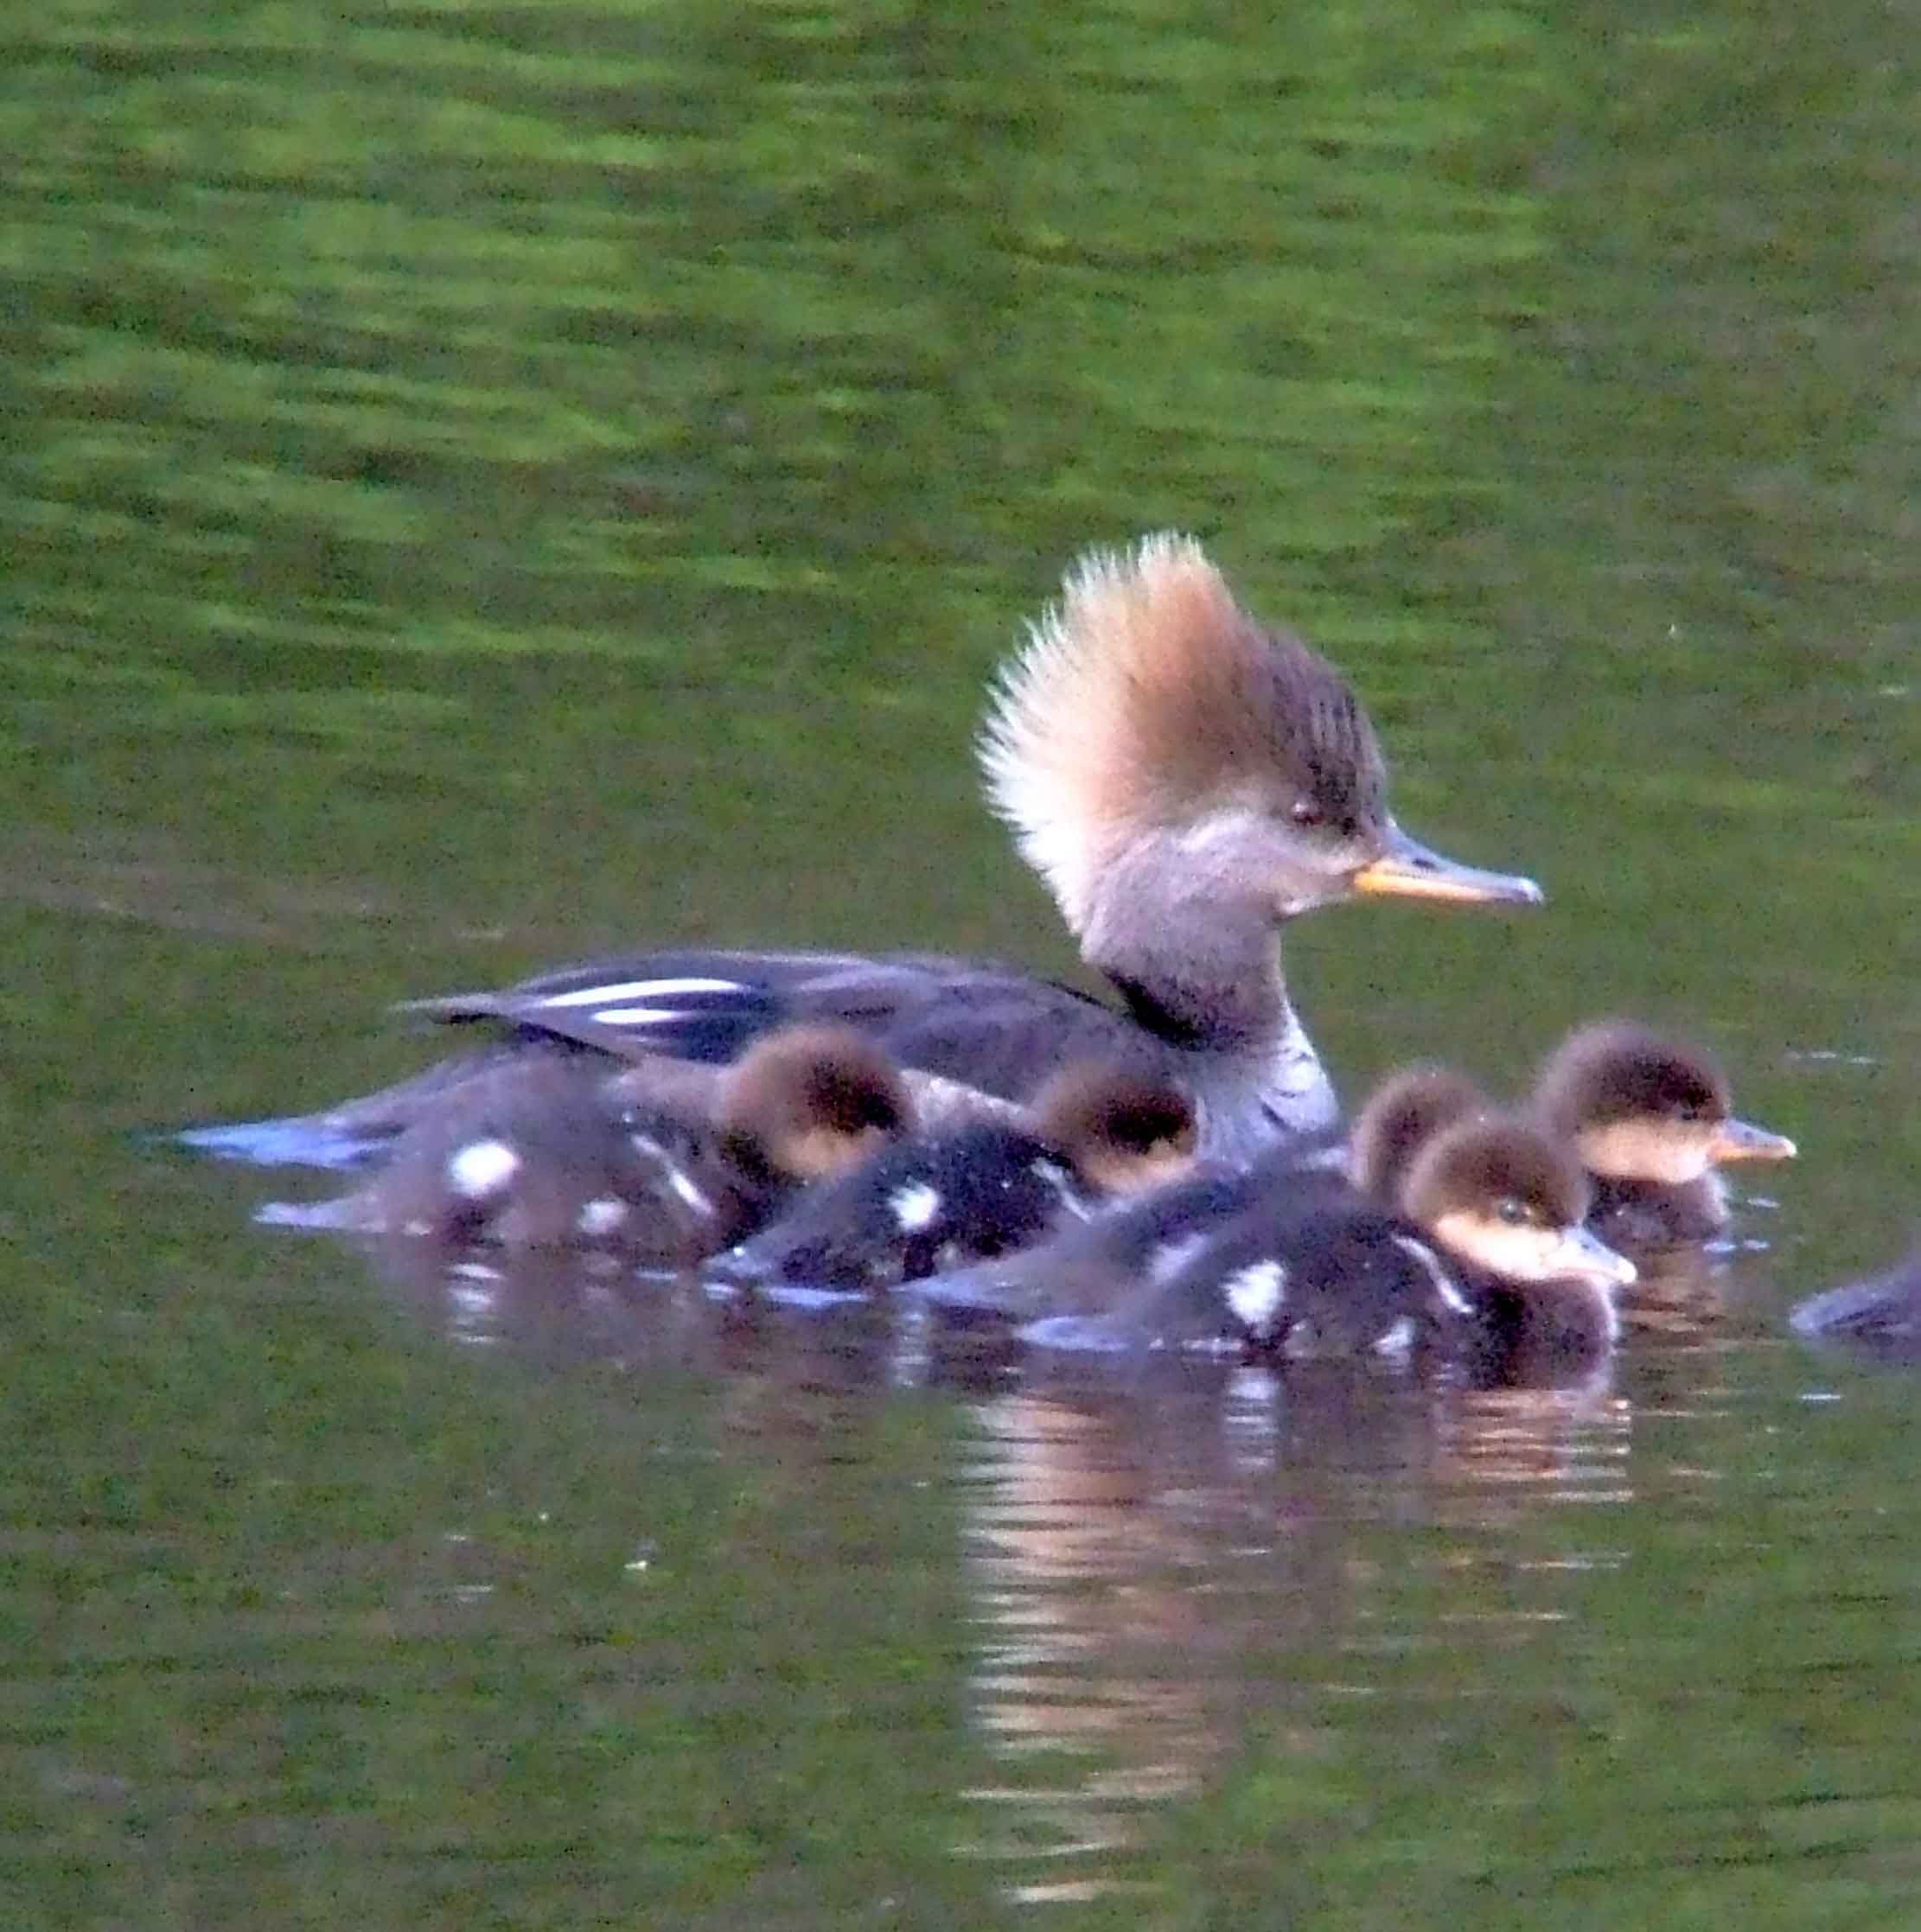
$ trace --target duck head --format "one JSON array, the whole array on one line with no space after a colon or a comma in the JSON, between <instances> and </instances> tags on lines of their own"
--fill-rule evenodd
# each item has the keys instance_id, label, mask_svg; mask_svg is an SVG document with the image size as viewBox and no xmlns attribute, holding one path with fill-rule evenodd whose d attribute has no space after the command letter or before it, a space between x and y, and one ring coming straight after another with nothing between
<instances>
[{"instance_id":1,"label":"duck head","mask_svg":"<svg viewBox=\"0 0 1921 1932\"><path fill-rule=\"evenodd\" d=\"M1163 532L1122 553L1088 552L1000 679L980 746L990 799L1053 894L1091 964L1123 970L1153 922L1175 924L1206 972L1206 928L1221 929L1224 952L1304 911L1356 896L1397 896L1464 904L1535 905L1543 896L1532 880L1463 865L1426 848L1401 828L1388 806L1386 767L1369 718L1346 680L1296 636L1263 626L1243 609L1197 541Z\"/></svg>"},{"instance_id":2,"label":"duck head","mask_svg":"<svg viewBox=\"0 0 1921 1932\"><path fill-rule=\"evenodd\" d=\"M1797 1150L1792 1139L1734 1117L1726 1075L1704 1050L1664 1036L1631 1020L1593 1023L1573 1032L1550 1056L1537 1083L1535 1108L1552 1130L1572 1144L1588 1172L1611 1180L1686 1186L1726 1162L1793 1158Z\"/></svg>"},{"instance_id":3,"label":"duck head","mask_svg":"<svg viewBox=\"0 0 1921 1932\"><path fill-rule=\"evenodd\" d=\"M1586 1177L1572 1151L1522 1116L1490 1114L1463 1119L1439 1133L1417 1155L1402 1189L1401 1210L1458 1258L1507 1282L1524 1285L1558 1280L1576 1281L1603 1291L1625 1286L1637 1277L1634 1264L1598 1240L1583 1225L1591 1202Z\"/></svg>"}]
</instances>

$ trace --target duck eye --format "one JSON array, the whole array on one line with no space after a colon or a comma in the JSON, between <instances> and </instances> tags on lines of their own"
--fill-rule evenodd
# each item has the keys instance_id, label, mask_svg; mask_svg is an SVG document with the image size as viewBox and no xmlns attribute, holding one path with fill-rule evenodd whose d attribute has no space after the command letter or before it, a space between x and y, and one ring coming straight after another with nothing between
<instances>
[{"instance_id":1,"label":"duck eye","mask_svg":"<svg viewBox=\"0 0 1921 1932\"><path fill-rule=\"evenodd\" d=\"M1299 827L1307 828L1318 826L1324 822L1324 815L1319 804L1310 797L1303 796L1296 800L1290 807L1290 817L1293 824Z\"/></svg>"},{"instance_id":2,"label":"duck eye","mask_svg":"<svg viewBox=\"0 0 1921 1932\"><path fill-rule=\"evenodd\" d=\"M1497 1218L1509 1227L1524 1225L1529 1218L1526 1206L1518 1197L1506 1196L1497 1203L1496 1211Z\"/></svg>"}]
</instances>

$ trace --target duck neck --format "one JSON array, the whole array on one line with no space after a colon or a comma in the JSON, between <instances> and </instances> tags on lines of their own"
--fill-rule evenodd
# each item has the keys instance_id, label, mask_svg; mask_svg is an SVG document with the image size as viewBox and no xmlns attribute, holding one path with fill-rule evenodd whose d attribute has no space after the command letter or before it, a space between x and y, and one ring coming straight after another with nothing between
<instances>
[{"instance_id":1,"label":"duck neck","mask_svg":"<svg viewBox=\"0 0 1921 1932\"><path fill-rule=\"evenodd\" d=\"M1211 1157L1250 1157L1277 1138L1318 1132L1336 1123L1338 1109L1324 1070L1288 998L1271 911L1261 906L1226 904L1203 893L1155 892L1119 875L1081 934L1082 957L1115 985L1136 1023L1180 1055L1181 1070L1194 1089L1201 1116L1203 1151Z\"/></svg>"}]
</instances>

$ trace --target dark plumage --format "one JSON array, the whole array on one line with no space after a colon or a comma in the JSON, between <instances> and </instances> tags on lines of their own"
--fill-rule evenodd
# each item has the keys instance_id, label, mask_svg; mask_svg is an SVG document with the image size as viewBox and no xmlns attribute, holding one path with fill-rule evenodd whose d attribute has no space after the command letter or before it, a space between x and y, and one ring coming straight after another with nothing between
<instances>
[{"instance_id":1,"label":"dark plumage","mask_svg":"<svg viewBox=\"0 0 1921 1932\"><path fill-rule=\"evenodd\" d=\"M1254 1354L1347 1353L1422 1343L1493 1379L1554 1370L1605 1351L1614 1332L1611 1288L1632 1278L1633 1268L1582 1228L1587 1190L1577 1164L1541 1130L1521 1118L1468 1112L1438 1130L1407 1165L1394 1209L1348 1188L1337 1192L1270 1189L1214 1232L1162 1280L1148 1282L1108 1318L1112 1330L1125 1336L1179 1344L1220 1337Z\"/></svg>"},{"instance_id":2,"label":"dark plumage","mask_svg":"<svg viewBox=\"0 0 1921 1932\"><path fill-rule=\"evenodd\" d=\"M599 1058L537 1055L484 1061L394 1143L387 1162L348 1196L310 1207L277 1207L266 1217L282 1224L418 1236L459 1247L603 1248L659 1266L685 1265L742 1237L800 1184L840 1173L913 1125L912 1106L897 1073L859 1036L825 1028L788 1030L762 1041L735 1066L683 1083L669 1101L634 1102Z\"/></svg>"},{"instance_id":3,"label":"dark plumage","mask_svg":"<svg viewBox=\"0 0 1921 1932\"><path fill-rule=\"evenodd\" d=\"M1445 1068L1421 1067L1392 1075L1380 1084L1362 1107L1345 1146L1331 1136L1307 1145L1283 1145L1242 1169L1203 1164L1189 1177L1119 1203L1082 1224L1066 1226L1045 1244L941 1279L923 1291L948 1307L994 1311L1019 1320L1059 1317L1107 1317L1145 1296L1146 1303L1185 1267L1222 1227L1253 1209L1280 1219L1353 1204L1358 1193L1382 1208L1392 1208L1400 1183L1421 1145L1451 1121L1488 1104L1474 1084Z\"/></svg>"},{"instance_id":4,"label":"dark plumage","mask_svg":"<svg viewBox=\"0 0 1921 1932\"><path fill-rule=\"evenodd\" d=\"M836 1020L865 1031L899 1063L1021 1103L1068 1061L1092 1058L1174 1079L1196 1100L1204 1153L1245 1162L1279 1139L1327 1130L1337 1118L1331 1087L1286 994L1275 939L1280 925L1302 911L1358 895L1394 894L1460 902L1537 903L1532 883L1452 864L1410 839L1388 810L1384 763L1364 710L1341 675L1299 641L1250 617L1196 542L1159 534L1124 552L1086 555L998 684L981 746L990 800L1055 897L1087 960L1119 993L1119 1007L1010 967L936 957L670 950L570 968L505 990L423 1002L417 1009L451 1022L486 1022L520 1043L566 1043L625 1057L648 1052L724 1061L779 1023ZM377 1137L418 1117L406 1085L313 1118L330 1132ZM437 1105L431 1072L421 1105Z\"/></svg>"},{"instance_id":5,"label":"dark plumage","mask_svg":"<svg viewBox=\"0 0 1921 1932\"><path fill-rule=\"evenodd\" d=\"M1031 1127L984 1121L901 1141L831 1184L811 1189L777 1220L726 1255L717 1272L739 1284L775 1282L852 1289L883 1289L1031 1246L1067 1220L1079 1220L1103 1195L1150 1188L1191 1165L1194 1133L1192 1110L1177 1089L1123 1070L1078 1066L1063 1071L1037 1098Z\"/></svg>"}]
</instances>

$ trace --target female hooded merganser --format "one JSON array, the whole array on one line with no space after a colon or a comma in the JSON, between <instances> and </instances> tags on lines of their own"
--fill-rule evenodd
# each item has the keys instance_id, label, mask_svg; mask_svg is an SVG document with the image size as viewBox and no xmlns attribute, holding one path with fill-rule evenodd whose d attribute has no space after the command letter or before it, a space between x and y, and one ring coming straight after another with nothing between
<instances>
[{"instance_id":1,"label":"female hooded merganser","mask_svg":"<svg viewBox=\"0 0 1921 1932\"><path fill-rule=\"evenodd\" d=\"M1605 1354L1617 1331L1611 1291L1635 1279L1634 1265L1604 1245L1583 1226L1590 1195L1573 1154L1524 1117L1469 1111L1442 1125L1413 1157L1400 1182L1398 1211L1354 1190L1303 1200L1273 1189L1215 1233L1170 1279L1149 1285L1109 1319L1120 1333L1175 1342L1223 1337L1254 1353L1351 1353L1429 1341L1497 1380Z\"/></svg>"},{"instance_id":2,"label":"female hooded merganser","mask_svg":"<svg viewBox=\"0 0 1921 1932\"><path fill-rule=\"evenodd\" d=\"M1847 1342L1890 1361L1911 1361L1921 1355L1921 1244L1918 1244L1899 1263L1884 1273L1815 1295L1797 1305L1790 1319L1793 1331L1807 1339Z\"/></svg>"},{"instance_id":3,"label":"female hooded merganser","mask_svg":"<svg viewBox=\"0 0 1921 1932\"><path fill-rule=\"evenodd\" d=\"M1252 618L1195 540L1164 532L1122 553L1088 552L999 682L980 747L990 799L1055 898L1087 961L1118 989L1121 1007L1003 966L932 956L674 950L567 968L500 992L423 1001L416 1008L451 1022L492 1021L523 1041L560 1040L631 1057L639 1051L725 1062L770 1024L840 1020L870 1033L897 1062L1011 1100L1028 1101L1051 1071L1073 1061L1128 1062L1174 1080L1196 1099L1203 1153L1244 1161L1277 1139L1331 1127L1337 1110L1324 1070L1287 999L1276 934L1288 917L1354 896L1396 895L1453 902L1535 904L1542 896L1532 881L1455 864L1409 838L1388 812L1384 765L1370 721L1345 679L1300 641ZM313 1119L331 1132L378 1136L411 1118L405 1086Z\"/></svg>"},{"instance_id":4,"label":"female hooded merganser","mask_svg":"<svg viewBox=\"0 0 1921 1932\"><path fill-rule=\"evenodd\" d=\"M1717 1165L1735 1161L1790 1159L1797 1152L1793 1140L1733 1117L1727 1081L1714 1060L1701 1049L1663 1036L1636 1023L1614 1019L1577 1029L1548 1058L1538 1079L1533 1106L1551 1129L1574 1146L1594 1185L1590 1221L1611 1241L1647 1248L1698 1242L1717 1236L1727 1225L1729 1209Z\"/></svg>"},{"instance_id":5,"label":"female hooded merganser","mask_svg":"<svg viewBox=\"0 0 1921 1932\"><path fill-rule=\"evenodd\" d=\"M716 1266L718 1278L744 1285L768 1283L855 1290L887 1288L1032 1245L1067 1220L1080 1221L1100 1199L1156 1188L1191 1168L1197 1136L1192 1106L1171 1081L1128 1070L1088 1064L1066 1068L1037 1096L1029 1126L984 1120L897 1142L839 1180L808 1190L782 1215L732 1250Z\"/></svg>"},{"instance_id":6,"label":"female hooded merganser","mask_svg":"<svg viewBox=\"0 0 1921 1932\"><path fill-rule=\"evenodd\" d=\"M852 1169L915 1125L912 1103L898 1073L871 1043L846 1028L789 1027L766 1036L729 1068L687 1068L700 1081L636 1105L599 1056L526 1055L488 1062L399 1138L386 1164L361 1187L332 1202L270 1208L263 1217L284 1225L428 1237L455 1246L602 1247L663 1266L686 1265L740 1238L799 1188Z\"/></svg>"}]
</instances>

